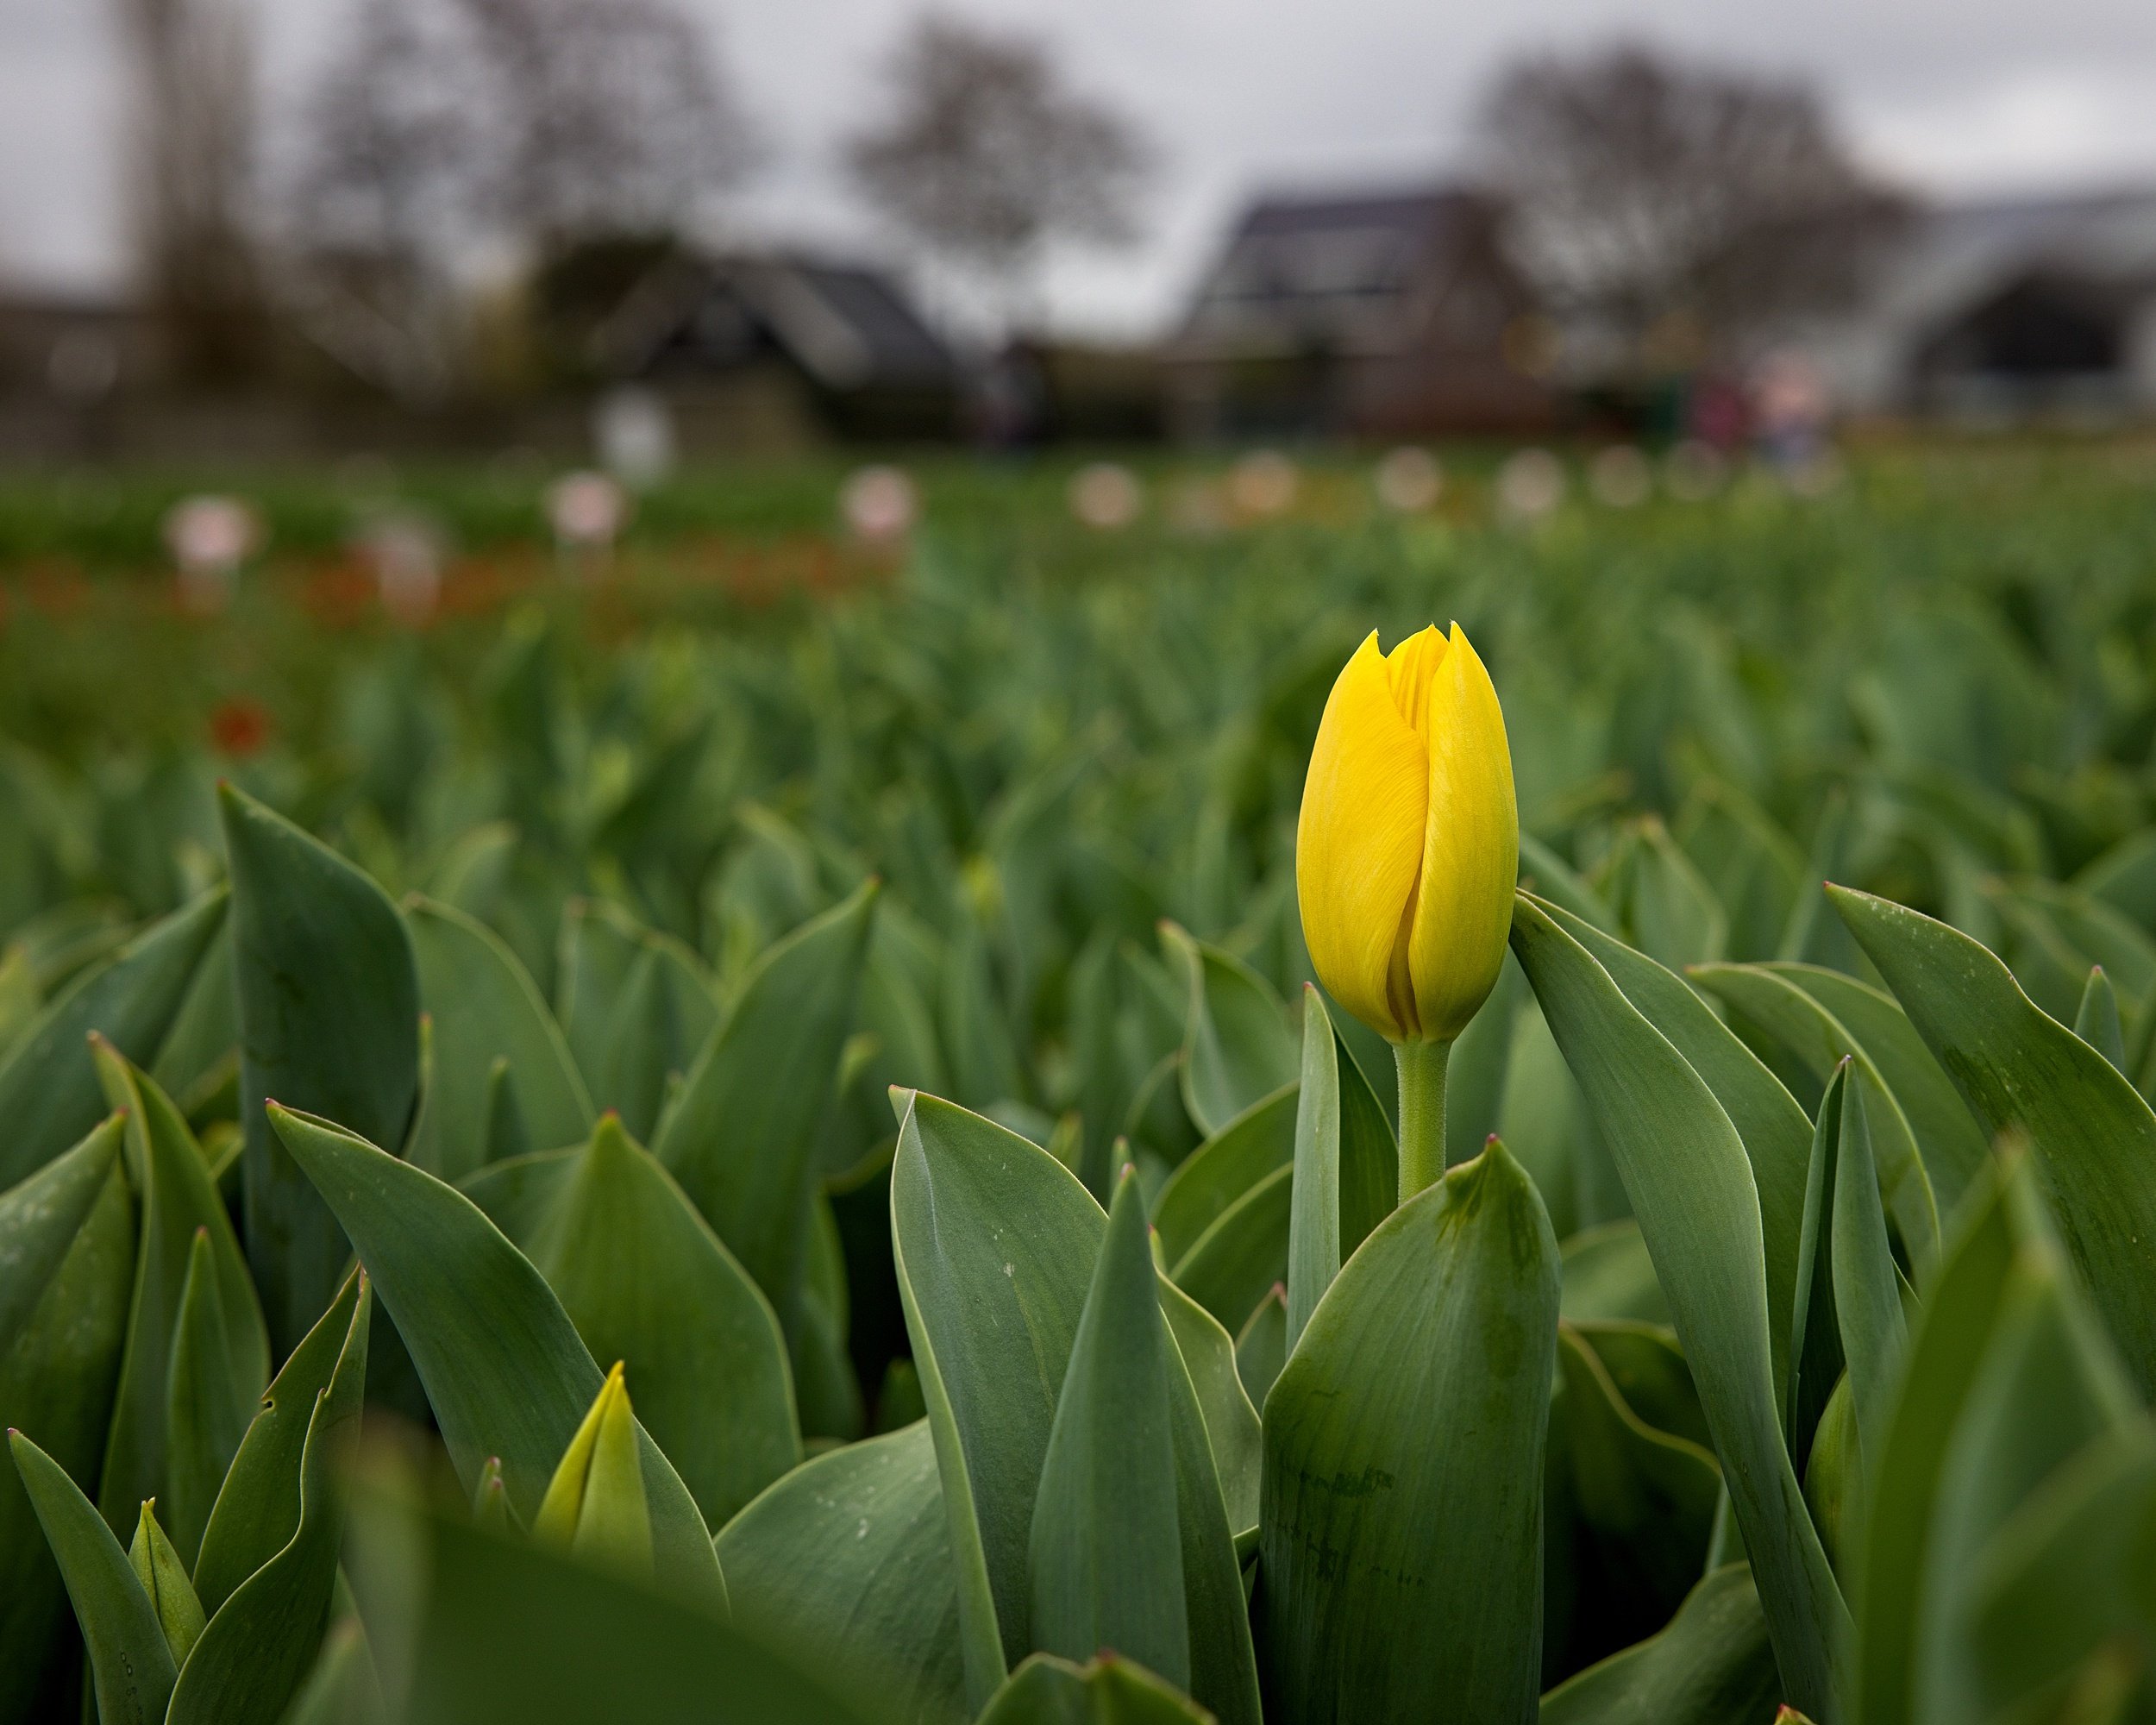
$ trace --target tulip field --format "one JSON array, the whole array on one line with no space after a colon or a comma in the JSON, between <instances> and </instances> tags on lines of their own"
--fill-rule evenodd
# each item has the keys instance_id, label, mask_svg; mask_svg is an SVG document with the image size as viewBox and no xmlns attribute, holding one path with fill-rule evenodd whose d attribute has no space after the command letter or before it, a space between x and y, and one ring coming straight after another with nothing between
<instances>
[{"instance_id":1,"label":"tulip field","mask_svg":"<svg viewBox=\"0 0 2156 1725\"><path fill-rule=\"evenodd\" d=\"M0 1725L2087 1725L2156 1717L2156 447L2118 442L1884 446L1796 483L1745 471L1613 499L1543 456L1532 492L1473 451L1389 504L1351 453L1270 462L1263 490L1194 456L1131 469L930 461L844 487L840 469L688 476L641 500L617 536L549 539L537 481L414 479L390 530L329 480L220 481L226 561L174 574L173 487L123 480L0 486Z\"/></svg>"}]
</instances>

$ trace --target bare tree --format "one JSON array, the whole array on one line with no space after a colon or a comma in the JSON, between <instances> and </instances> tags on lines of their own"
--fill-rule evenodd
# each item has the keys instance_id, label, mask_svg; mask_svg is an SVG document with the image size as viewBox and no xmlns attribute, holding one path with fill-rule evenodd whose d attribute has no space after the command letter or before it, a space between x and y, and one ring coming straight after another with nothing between
<instances>
[{"instance_id":1,"label":"bare tree","mask_svg":"<svg viewBox=\"0 0 2156 1725\"><path fill-rule=\"evenodd\" d=\"M545 255L589 239L678 229L703 201L735 182L754 160L750 130L713 66L708 44L694 25L664 0L456 0L473 29L492 81L490 123L481 173L488 210L507 229Z\"/></svg>"},{"instance_id":2,"label":"bare tree","mask_svg":"<svg viewBox=\"0 0 2156 1725\"><path fill-rule=\"evenodd\" d=\"M991 32L932 14L918 22L887 62L888 112L849 141L846 154L856 184L884 218L936 262L981 281L1008 317L1049 244L1058 242L1117 244L1137 237L1136 207L1150 166L1150 150L1124 116L1070 89L1043 43Z\"/></svg>"},{"instance_id":3,"label":"bare tree","mask_svg":"<svg viewBox=\"0 0 2156 1725\"><path fill-rule=\"evenodd\" d=\"M1582 58L1537 57L1500 76L1483 103L1481 130L1493 179L1508 202L1524 259L1560 307L1591 317L1633 361L1670 343L1712 352L1789 316L1832 306L1858 288L1874 246L1900 220L1901 203L1861 172L1814 92L1800 84L1671 62L1638 45L1621 45Z\"/></svg>"},{"instance_id":4,"label":"bare tree","mask_svg":"<svg viewBox=\"0 0 2156 1725\"><path fill-rule=\"evenodd\" d=\"M286 204L285 235L291 251L291 308L314 338L360 375L405 398L438 397L451 382L457 333L452 257L473 210L479 122L473 104L479 72L472 42L454 18L419 0L365 0L346 45L334 58L306 106L306 129Z\"/></svg>"},{"instance_id":5,"label":"bare tree","mask_svg":"<svg viewBox=\"0 0 2156 1725\"><path fill-rule=\"evenodd\" d=\"M254 160L255 120L252 46L241 0L124 0L122 17L138 81L132 186L139 265L154 310L164 323L180 373L198 380L226 378L252 369L260 350L259 301L248 204Z\"/></svg>"}]
</instances>

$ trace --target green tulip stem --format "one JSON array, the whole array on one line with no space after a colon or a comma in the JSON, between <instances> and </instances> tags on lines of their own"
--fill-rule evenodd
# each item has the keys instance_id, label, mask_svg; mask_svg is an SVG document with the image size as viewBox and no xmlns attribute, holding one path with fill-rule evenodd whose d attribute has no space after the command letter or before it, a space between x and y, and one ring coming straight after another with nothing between
<instances>
[{"instance_id":1,"label":"green tulip stem","mask_svg":"<svg viewBox=\"0 0 2156 1725\"><path fill-rule=\"evenodd\" d=\"M1451 1042L1416 1040L1395 1044L1399 1082L1399 1199L1403 1203L1437 1182L1445 1172L1445 1090Z\"/></svg>"}]
</instances>

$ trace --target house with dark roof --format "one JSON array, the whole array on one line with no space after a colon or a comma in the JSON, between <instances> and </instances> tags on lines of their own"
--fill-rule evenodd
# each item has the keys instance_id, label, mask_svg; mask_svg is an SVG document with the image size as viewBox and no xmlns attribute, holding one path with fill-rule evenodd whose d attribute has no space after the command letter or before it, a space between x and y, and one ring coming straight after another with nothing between
<instances>
[{"instance_id":1,"label":"house with dark roof","mask_svg":"<svg viewBox=\"0 0 2156 1725\"><path fill-rule=\"evenodd\" d=\"M1865 415L1908 414L1983 423L2050 417L2104 420L2156 416L2156 190L2084 196L1996 199L1947 204L1919 212L1875 267L1867 290L1847 312L1793 333L1792 343L1814 361L1842 410Z\"/></svg>"},{"instance_id":2,"label":"house with dark roof","mask_svg":"<svg viewBox=\"0 0 2156 1725\"><path fill-rule=\"evenodd\" d=\"M1163 359L1171 423L1186 434L1238 436L1314 433L1393 436L1464 431L1523 431L1547 423L1555 404L1539 373L1542 348L1535 293L1502 246L1499 210L1489 198L1471 188L1427 187L1368 195L1263 197L1246 210L1202 281Z\"/></svg>"},{"instance_id":3,"label":"house with dark roof","mask_svg":"<svg viewBox=\"0 0 2156 1725\"><path fill-rule=\"evenodd\" d=\"M894 279L871 267L789 254L708 256L675 253L652 268L589 334L590 358L602 377L658 388L693 417L699 401L745 392L793 400L797 410L822 428L848 435L931 436L950 434L956 423L966 373L958 356L923 318Z\"/></svg>"}]
</instances>

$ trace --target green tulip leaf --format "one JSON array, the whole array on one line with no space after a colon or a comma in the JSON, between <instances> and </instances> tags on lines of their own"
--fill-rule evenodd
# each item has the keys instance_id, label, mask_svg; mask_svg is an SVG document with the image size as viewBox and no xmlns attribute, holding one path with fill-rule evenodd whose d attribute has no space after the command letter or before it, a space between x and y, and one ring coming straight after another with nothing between
<instances>
[{"instance_id":1,"label":"green tulip leaf","mask_svg":"<svg viewBox=\"0 0 2156 1725\"><path fill-rule=\"evenodd\" d=\"M717 1544L730 1589L733 1622L743 1633L786 1653L805 1668L841 1666L851 1689L890 1696L894 1716L912 1725L961 1725L972 1716L967 1705L949 1533L934 1443L925 1421L815 1458L772 1485L725 1526Z\"/></svg>"},{"instance_id":2,"label":"green tulip leaf","mask_svg":"<svg viewBox=\"0 0 2156 1725\"><path fill-rule=\"evenodd\" d=\"M1591 1349L1628 1408L1652 1430L1684 1439L1711 1452L1712 1437L1700 1407L1696 1389L1672 1331L1662 1325L1621 1320L1567 1320L1567 1328Z\"/></svg>"},{"instance_id":3,"label":"green tulip leaf","mask_svg":"<svg viewBox=\"0 0 2156 1725\"><path fill-rule=\"evenodd\" d=\"M228 895L220 888L154 924L108 959L71 983L15 1040L0 1062L0 1119L8 1124L0 1142L0 1189L14 1186L74 1144L103 1118L108 1108L87 1038L97 1032L131 1060L147 1063L155 1055L176 1018L198 969L225 921Z\"/></svg>"},{"instance_id":4,"label":"green tulip leaf","mask_svg":"<svg viewBox=\"0 0 2156 1725\"><path fill-rule=\"evenodd\" d=\"M165 1483L174 1542L191 1567L216 1496L263 1391L261 1377L243 1374L232 1358L209 1231L197 1230L173 1326L166 1379Z\"/></svg>"},{"instance_id":5,"label":"green tulip leaf","mask_svg":"<svg viewBox=\"0 0 2156 1725\"><path fill-rule=\"evenodd\" d=\"M1298 1087L1291 1085L1253 1105L1200 1145L1175 1170L1153 1202L1152 1220L1163 1251L1171 1263L1187 1251L1222 1214L1267 1175L1293 1161L1298 1107Z\"/></svg>"},{"instance_id":6,"label":"green tulip leaf","mask_svg":"<svg viewBox=\"0 0 2156 1725\"><path fill-rule=\"evenodd\" d=\"M529 1255L542 1229L561 1201L565 1189L583 1164L584 1146L571 1145L555 1150L533 1151L484 1166L457 1183L457 1189L472 1201L511 1241Z\"/></svg>"},{"instance_id":7,"label":"green tulip leaf","mask_svg":"<svg viewBox=\"0 0 2156 1725\"><path fill-rule=\"evenodd\" d=\"M498 1458L511 1509L529 1523L564 1451L601 1388L602 1374L541 1273L455 1189L326 1121L273 1106L271 1116L291 1155L317 1187L356 1250L408 1350L461 1481L471 1491L490 1458ZM724 1584L707 1532L688 1488L646 1433L640 1442L640 1462L649 1494L656 1569L661 1583L691 1598L724 1602Z\"/></svg>"},{"instance_id":8,"label":"green tulip leaf","mask_svg":"<svg viewBox=\"0 0 2156 1725\"><path fill-rule=\"evenodd\" d=\"M1262 1461L1260 1419L1241 1375L1238 1346L1216 1319L1164 1276L1156 1276L1156 1289L1203 1420L1230 1527L1238 1534L1257 1524Z\"/></svg>"},{"instance_id":9,"label":"green tulip leaf","mask_svg":"<svg viewBox=\"0 0 2156 1725\"><path fill-rule=\"evenodd\" d=\"M1105 1651L1081 1665L1044 1653L1033 1655L1014 1671L981 1716L977 1725L1212 1725L1213 1716L1167 1682L1129 1659Z\"/></svg>"},{"instance_id":10,"label":"green tulip leaf","mask_svg":"<svg viewBox=\"0 0 2156 1725\"><path fill-rule=\"evenodd\" d=\"M136 1251L135 1211L122 1165L122 1122L114 1118L0 1197L0 1426L25 1428L71 1477L94 1481L106 1437L130 1308ZM67 1590L20 1479L11 1466L0 1471L0 1717L33 1719L52 1714L81 1662L80 1649L66 1632Z\"/></svg>"},{"instance_id":11,"label":"green tulip leaf","mask_svg":"<svg viewBox=\"0 0 2156 1725\"><path fill-rule=\"evenodd\" d=\"M215 1607L172 1694L167 1725L278 1725L317 1657L336 1583L344 1518L333 1477L356 1441L367 1368L371 1296L365 1278L360 1276L348 1324L338 1342L337 1361L327 1385L316 1393L307 1411L296 1476L288 1488L297 1508L288 1539Z\"/></svg>"},{"instance_id":12,"label":"green tulip leaf","mask_svg":"<svg viewBox=\"0 0 2156 1725\"><path fill-rule=\"evenodd\" d=\"M1638 1221L1626 1217L1570 1236L1562 1245L1562 1312L1567 1321L1626 1320L1668 1326L1670 1311Z\"/></svg>"},{"instance_id":13,"label":"green tulip leaf","mask_svg":"<svg viewBox=\"0 0 2156 1725\"><path fill-rule=\"evenodd\" d=\"M1267 1400L1260 1565L1269 1692L1287 1720L1421 1720L1438 1696L1458 1717L1489 1721L1532 1719L1540 1672L1542 1457L1557 1321L1557 1255L1543 1206L1526 1172L1498 1142L1403 1205L1356 1251L1319 1304Z\"/></svg>"},{"instance_id":14,"label":"green tulip leaf","mask_svg":"<svg viewBox=\"0 0 2156 1725\"><path fill-rule=\"evenodd\" d=\"M1126 1169L1116 1185L1109 1218L1056 1404L1031 1524L1029 1637L1037 1649L1078 1660L1105 1647L1133 1659L1186 1689L1189 1684L1190 1652L1176 1510L1175 1455L1169 1416L1169 1341L1156 1294L1144 1205L1134 1172Z\"/></svg>"},{"instance_id":15,"label":"green tulip leaf","mask_svg":"<svg viewBox=\"0 0 2156 1725\"><path fill-rule=\"evenodd\" d=\"M1319 990L1305 984L1301 1075L1297 1091L1294 1144L1285 1344L1290 1349L1343 1262L1392 1209L1397 1199L1397 1148L1388 1119L1350 1051L1339 1038Z\"/></svg>"},{"instance_id":16,"label":"green tulip leaf","mask_svg":"<svg viewBox=\"0 0 2156 1725\"><path fill-rule=\"evenodd\" d=\"M1181 970L1188 994L1180 1072L1183 1098L1191 1118L1207 1137L1218 1135L1240 1113L1296 1079L1300 1056L1283 1007L1269 983L1240 960L1196 940L1172 922L1161 925L1162 943Z\"/></svg>"},{"instance_id":17,"label":"green tulip leaf","mask_svg":"<svg viewBox=\"0 0 2156 1725\"><path fill-rule=\"evenodd\" d=\"M173 1412L170 1372L185 1285L196 1252L205 1252L210 1282L198 1296L197 1317L214 1314L218 1335L198 1337L190 1357L200 1364L215 1358L218 1391L200 1410L212 1413L210 1427L191 1426L194 1436L214 1435L212 1450L242 1430L269 1376L269 1340L261 1309L231 1221L191 1131L161 1088L100 1038L93 1044L94 1059L111 1107L126 1112L126 1151L141 1198L141 1225L128 1337L98 1492L100 1508L117 1535L133 1528L143 1498L159 1496L180 1550L191 1565L222 1471L204 1477L204 1452L194 1452L195 1477L175 1490L169 1451Z\"/></svg>"},{"instance_id":18,"label":"green tulip leaf","mask_svg":"<svg viewBox=\"0 0 2156 1725\"><path fill-rule=\"evenodd\" d=\"M2077 1036L2100 1052L2121 1073L2130 1077L2117 995L2101 964L2091 967L2072 1027Z\"/></svg>"},{"instance_id":19,"label":"green tulip leaf","mask_svg":"<svg viewBox=\"0 0 2156 1725\"><path fill-rule=\"evenodd\" d=\"M157 1613L110 1528L59 1464L18 1431L9 1430L9 1440L15 1465L61 1572L88 1647L99 1717L113 1725L152 1725L164 1718L178 1672Z\"/></svg>"},{"instance_id":20,"label":"green tulip leaf","mask_svg":"<svg viewBox=\"0 0 2156 1725\"><path fill-rule=\"evenodd\" d=\"M2014 1128L2025 1134L2053 1204L2065 1245L2144 1396L2156 1392L2156 1114L2103 1056L2031 1004L1998 959L1955 929L1870 895L1834 888L1835 905L1980 1121L1994 1136Z\"/></svg>"},{"instance_id":21,"label":"green tulip leaf","mask_svg":"<svg viewBox=\"0 0 2156 1725\"><path fill-rule=\"evenodd\" d=\"M350 1615L334 1623L323 1640L321 1653L294 1699L282 1725L390 1725L388 1709L360 1619Z\"/></svg>"},{"instance_id":22,"label":"green tulip leaf","mask_svg":"<svg viewBox=\"0 0 2156 1725\"><path fill-rule=\"evenodd\" d=\"M186 1565L155 1518L153 1501L147 1499L141 1506L135 1534L128 1552L128 1561L161 1627L176 1668L183 1666L206 1624L205 1614L188 1576Z\"/></svg>"},{"instance_id":23,"label":"green tulip leaf","mask_svg":"<svg viewBox=\"0 0 2156 1725\"><path fill-rule=\"evenodd\" d=\"M1249 1317L1235 1344L1236 1365L1245 1391L1253 1403L1261 1407L1289 1352L1288 1342L1288 1309L1285 1289L1277 1286Z\"/></svg>"},{"instance_id":24,"label":"green tulip leaf","mask_svg":"<svg viewBox=\"0 0 2156 1725\"><path fill-rule=\"evenodd\" d=\"M349 1249L328 1207L284 1149L262 1108L267 1099L335 1120L368 1141L402 1148L418 1099L417 978L405 921L373 880L282 818L226 784L218 797L233 884L232 933L241 1036L241 1120L246 1136L243 1170L247 1252L277 1352L292 1348L332 1298L344 1274Z\"/></svg>"},{"instance_id":25,"label":"green tulip leaf","mask_svg":"<svg viewBox=\"0 0 2156 1725\"><path fill-rule=\"evenodd\" d=\"M637 1416L679 1470L709 1526L715 1528L801 1458L785 1341L768 1302L659 1164L630 1138L611 1113L574 1157L548 1214L526 1247L595 1359L625 1360Z\"/></svg>"},{"instance_id":26,"label":"green tulip leaf","mask_svg":"<svg viewBox=\"0 0 2156 1725\"><path fill-rule=\"evenodd\" d=\"M1225 1326L1238 1331L1275 1283L1284 1283L1288 1272L1293 1166L1277 1167L1238 1199L1195 1242L1170 1270L1175 1283Z\"/></svg>"},{"instance_id":27,"label":"green tulip leaf","mask_svg":"<svg viewBox=\"0 0 2156 1725\"><path fill-rule=\"evenodd\" d=\"M549 1149L582 1141L592 1127L592 1107L563 1038L523 967L497 934L462 912L421 898L408 901L404 917L417 972L420 1003L434 1021L433 1065L426 1107L409 1151L412 1162L453 1182L486 1161L491 1068L498 1059L507 1059L519 1111L534 1145Z\"/></svg>"},{"instance_id":28,"label":"green tulip leaf","mask_svg":"<svg viewBox=\"0 0 2156 1725\"><path fill-rule=\"evenodd\" d=\"M1515 910L1512 941L1570 1067L1596 1114L1639 1220L1696 1383L1746 1551L1750 1553L1790 1700L1815 1712L1833 1711L1834 1654L1847 1615L1785 1447L1771 1346L1760 1207L1747 1150L1714 1093L1684 1057L1630 1001L1600 963L1531 897L1522 894Z\"/></svg>"},{"instance_id":29,"label":"green tulip leaf","mask_svg":"<svg viewBox=\"0 0 2156 1725\"><path fill-rule=\"evenodd\" d=\"M873 883L782 940L759 959L686 1078L680 1100L657 1130L651 1149L769 1299L790 1335L799 1324L815 1168L816 1132L832 1095L841 1050L851 1029L874 916L876 890Z\"/></svg>"},{"instance_id":30,"label":"green tulip leaf","mask_svg":"<svg viewBox=\"0 0 2156 1725\"><path fill-rule=\"evenodd\" d=\"M1540 1725L1754 1725L1768 1720L1782 1694L1775 1658L1748 1566L1740 1563L1720 1566L1701 1579L1664 1631L1583 1671L1546 1695L1540 1704Z\"/></svg>"}]
</instances>

